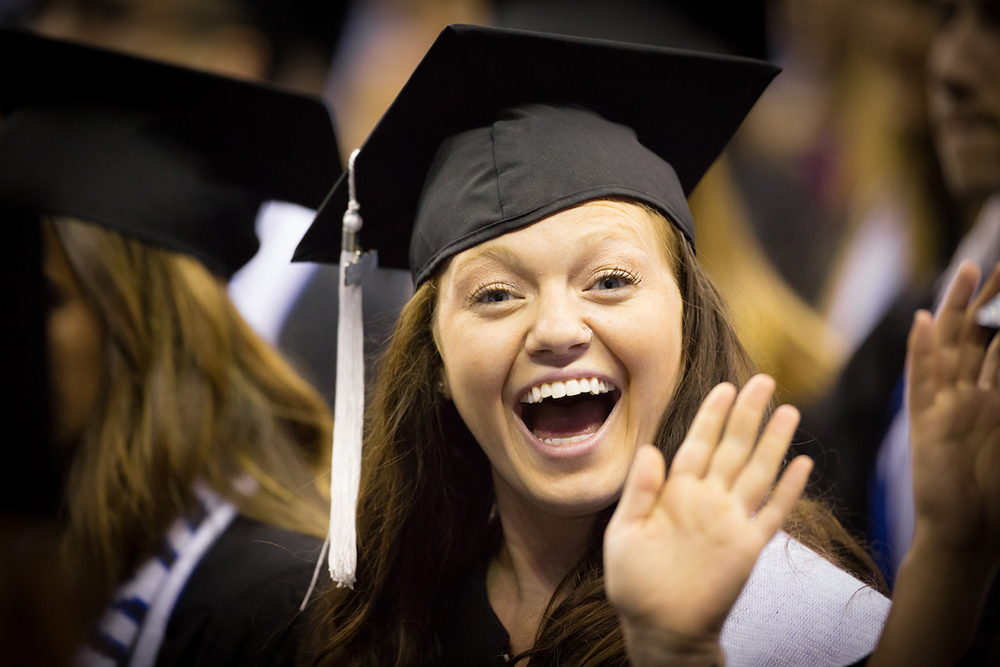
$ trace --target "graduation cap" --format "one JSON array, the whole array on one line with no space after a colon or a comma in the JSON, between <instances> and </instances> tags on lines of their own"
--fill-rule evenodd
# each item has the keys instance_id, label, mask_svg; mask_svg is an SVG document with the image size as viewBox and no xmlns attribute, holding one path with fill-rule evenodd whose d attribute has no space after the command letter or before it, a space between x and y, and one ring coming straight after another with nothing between
<instances>
[{"instance_id":1,"label":"graduation cap","mask_svg":"<svg viewBox=\"0 0 1000 667\"><path fill-rule=\"evenodd\" d=\"M416 285L429 277L443 258L576 203L613 194L632 197L659 209L692 241L693 227L685 198L716 159L760 94L779 70L770 63L750 59L604 41L473 26L449 26L440 35L362 147L356 161L357 198L367 222L363 236L364 246L378 248L380 265L413 270ZM298 260L336 262L341 244L341 217L349 201L346 173L336 184L295 253Z\"/></svg>"},{"instance_id":2,"label":"graduation cap","mask_svg":"<svg viewBox=\"0 0 1000 667\"><path fill-rule=\"evenodd\" d=\"M362 245L376 249L382 266L412 269L417 286L432 276L443 261L454 254L587 200L624 196L656 207L693 243L693 223L685 198L717 157L778 69L769 63L744 58L503 29L457 25L442 32L328 196L296 252L295 259L341 263L341 280L331 519L331 576L342 585L353 584L356 559L354 516L360 470L362 393L360 341L351 347L345 330L361 320L343 309L347 301L361 298L349 267L358 263L357 237L363 215Z\"/></svg>"},{"instance_id":3,"label":"graduation cap","mask_svg":"<svg viewBox=\"0 0 1000 667\"><path fill-rule=\"evenodd\" d=\"M332 114L320 98L85 46L49 39L21 31L1 30L0 59L5 65L0 80L0 203L9 208L77 218L105 226L150 243L195 256L216 273L228 277L253 256L258 247L253 225L261 202L279 199L316 209L341 170Z\"/></svg>"}]
</instances>

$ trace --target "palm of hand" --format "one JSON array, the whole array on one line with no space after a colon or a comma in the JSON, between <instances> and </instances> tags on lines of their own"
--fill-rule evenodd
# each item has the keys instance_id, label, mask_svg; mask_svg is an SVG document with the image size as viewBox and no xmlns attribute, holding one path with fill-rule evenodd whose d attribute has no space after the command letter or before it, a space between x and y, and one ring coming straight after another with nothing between
<instances>
[{"instance_id":1,"label":"palm of hand","mask_svg":"<svg viewBox=\"0 0 1000 667\"><path fill-rule=\"evenodd\" d=\"M624 563L615 571L613 591L619 613L625 617L650 620L673 629L682 637L697 637L707 632L718 633L727 614L747 579L761 550L774 532L747 519L756 508L749 508L715 479L699 479L692 475L677 475L666 482L660 501L646 518L620 525L609 526L610 539L605 554L606 561ZM657 586L650 585L654 576Z\"/></svg>"},{"instance_id":2,"label":"palm of hand","mask_svg":"<svg viewBox=\"0 0 1000 667\"><path fill-rule=\"evenodd\" d=\"M625 628L652 630L671 650L716 643L725 618L751 572L757 556L784 521L804 487L811 466L807 458L797 459L788 469L766 505L760 507L780 467L799 417L794 409L784 405L774 415L755 448L755 442L763 412L774 386L770 378L759 376L750 381L733 406L734 388L723 384L709 394L671 466L670 474L664 479L664 457L651 446L639 449L618 507L605 533L605 588Z\"/></svg>"},{"instance_id":3,"label":"palm of hand","mask_svg":"<svg viewBox=\"0 0 1000 667\"><path fill-rule=\"evenodd\" d=\"M1000 552L1000 389L997 384L1000 371L1000 337L986 350L986 334L971 319L979 304L1000 290L1000 268L994 272L971 307L969 302L977 277L972 267L962 267L934 322L927 313L918 314L910 338L909 397L916 522L942 546L958 551Z\"/></svg>"}]
</instances>

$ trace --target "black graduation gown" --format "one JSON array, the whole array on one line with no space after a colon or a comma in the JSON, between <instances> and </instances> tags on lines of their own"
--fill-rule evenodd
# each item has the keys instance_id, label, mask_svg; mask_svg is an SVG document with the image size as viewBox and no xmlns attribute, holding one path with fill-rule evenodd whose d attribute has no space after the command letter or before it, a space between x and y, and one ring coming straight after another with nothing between
<instances>
[{"instance_id":1,"label":"black graduation gown","mask_svg":"<svg viewBox=\"0 0 1000 667\"><path fill-rule=\"evenodd\" d=\"M157 659L157 667L204 667L295 665L297 648L305 636L306 618L298 610L310 582L322 544L318 539L237 516L197 565L181 594L170 617Z\"/></svg>"}]
</instances>

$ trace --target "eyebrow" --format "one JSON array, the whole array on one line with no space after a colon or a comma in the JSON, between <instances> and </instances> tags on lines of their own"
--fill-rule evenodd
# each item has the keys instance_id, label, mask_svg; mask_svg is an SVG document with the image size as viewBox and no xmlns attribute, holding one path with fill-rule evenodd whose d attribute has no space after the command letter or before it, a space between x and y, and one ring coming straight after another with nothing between
<instances>
[{"instance_id":1,"label":"eyebrow","mask_svg":"<svg viewBox=\"0 0 1000 667\"><path fill-rule=\"evenodd\" d=\"M500 267L520 273L522 269L522 262L517 253L508 248L501 245L492 245L484 248L476 248L474 253L467 257L456 266L457 275L462 276L463 282L469 280L481 280L484 275L493 269Z\"/></svg>"},{"instance_id":2,"label":"eyebrow","mask_svg":"<svg viewBox=\"0 0 1000 667\"><path fill-rule=\"evenodd\" d=\"M489 262L494 262L502 264L518 264L519 260L518 255L508 248L501 245L492 245L484 248L476 248L474 253L468 258L465 263L474 265L484 261Z\"/></svg>"},{"instance_id":3,"label":"eyebrow","mask_svg":"<svg viewBox=\"0 0 1000 667\"><path fill-rule=\"evenodd\" d=\"M601 230L585 237L577 248L577 252L589 253L598 249L610 251L616 255L629 253L630 249L634 249L644 253L648 251L635 231L626 226L617 226L611 230ZM476 248L474 253L463 261L461 267L463 271L475 271L482 268L484 264L497 264L507 267L517 268L521 265L521 261L517 253L502 245L491 245L487 247Z\"/></svg>"}]
</instances>

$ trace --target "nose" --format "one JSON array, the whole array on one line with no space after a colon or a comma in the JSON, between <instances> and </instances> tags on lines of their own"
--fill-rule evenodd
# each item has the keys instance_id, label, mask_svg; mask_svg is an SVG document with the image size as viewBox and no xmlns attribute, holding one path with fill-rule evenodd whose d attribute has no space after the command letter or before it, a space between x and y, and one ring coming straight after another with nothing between
<instances>
[{"instance_id":1,"label":"nose","mask_svg":"<svg viewBox=\"0 0 1000 667\"><path fill-rule=\"evenodd\" d=\"M930 78L936 90L945 93L953 99L960 100L969 97L974 89L977 73L975 50L975 33L979 28L974 2L957 2L951 9L951 14L942 26L933 44L929 58L929 68Z\"/></svg>"},{"instance_id":2,"label":"nose","mask_svg":"<svg viewBox=\"0 0 1000 667\"><path fill-rule=\"evenodd\" d=\"M528 331L525 342L526 351L533 356L542 357L549 363L568 362L580 356L589 348L594 336L592 329L587 325L578 305L568 296L550 295L546 298L540 298L537 304L533 322Z\"/></svg>"}]
</instances>

